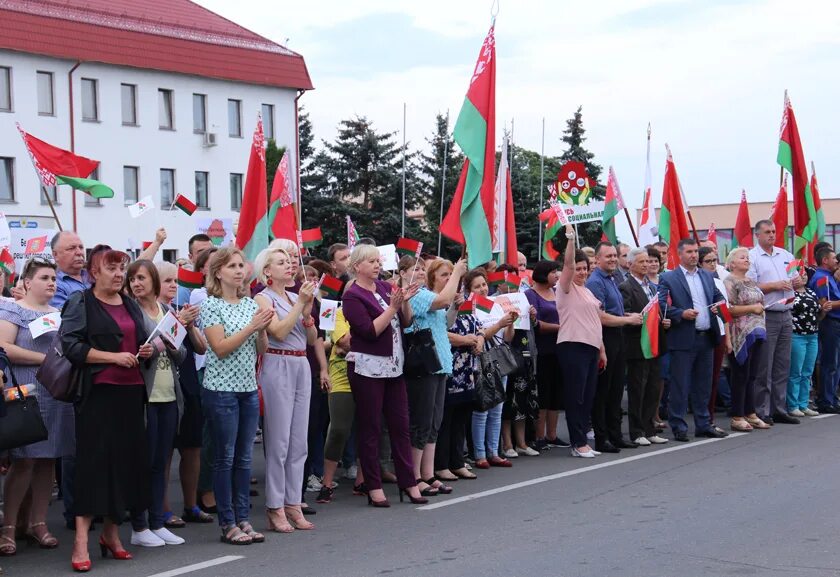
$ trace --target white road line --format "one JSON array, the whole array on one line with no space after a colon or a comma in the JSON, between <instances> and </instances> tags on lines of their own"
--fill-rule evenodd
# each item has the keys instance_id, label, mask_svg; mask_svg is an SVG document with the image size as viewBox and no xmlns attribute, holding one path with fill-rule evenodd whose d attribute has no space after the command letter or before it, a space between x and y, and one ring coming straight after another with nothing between
<instances>
[{"instance_id":1,"label":"white road line","mask_svg":"<svg viewBox=\"0 0 840 577\"><path fill-rule=\"evenodd\" d=\"M810 420L824 419L825 418L836 416L836 414L832 413L826 413L813 417L811 417Z\"/></svg>"},{"instance_id":2,"label":"white road line","mask_svg":"<svg viewBox=\"0 0 840 577\"><path fill-rule=\"evenodd\" d=\"M202 562L163 572L151 575L148 577L173 577L191 572L200 570L219 565L245 558L241 555L229 555Z\"/></svg>"},{"instance_id":3,"label":"white road line","mask_svg":"<svg viewBox=\"0 0 840 577\"><path fill-rule=\"evenodd\" d=\"M704 445L742 436L749 433L737 432L739 433L730 433L728 437L721 439L708 439L674 446L650 452L606 462L591 466L579 468L563 472L532 479L452 499L418 507L417 510L433 510L458 504L542 483L619 465Z\"/></svg>"}]
</instances>

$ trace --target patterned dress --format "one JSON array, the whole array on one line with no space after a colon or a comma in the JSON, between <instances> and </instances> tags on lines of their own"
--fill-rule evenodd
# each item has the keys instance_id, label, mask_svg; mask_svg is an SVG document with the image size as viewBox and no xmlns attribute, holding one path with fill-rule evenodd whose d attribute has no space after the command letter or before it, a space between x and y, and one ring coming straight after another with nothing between
<instances>
[{"instance_id":1,"label":"patterned dress","mask_svg":"<svg viewBox=\"0 0 840 577\"><path fill-rule=\"evenodd\" d=\"M534 338L533 331L515 330L513 341L510 344L511 348L525 355L525 367L508 376L506 392L507 397L503 409L502 420L523 421L529 419L537 419L539 411L539 403L536 378L532 365L535 360L532 355L532 351L528 341Z\"/></svg>"},{"instance_id":2,"label":"patterned dress","mask_svg":"<svg viewBox=\"0 0 840 577\"><path fill-rule=\"evenodd\" d=\"M452 373L447 379L446 404L454 404L472 401L475 387L475 375L477 368L477 358L471 347L452 347L453 368ZM481 334L481 325L473 314L467 315L458 315L449 332L463 336Z\"/></svg>"},{"instance_id":3,"label":"patterned dress","mask_svg":"<svg viewBox=\"0 0 840 577\"><path fill-rule=\"evenodd\" d=\"M48 432L48 438L43 441L12 450L12 458L35 458L52 459L75 454L75 421L73 404L54 400L47 390L36 379L37 365L16 365L11 367L19 384L35 384L35 394L38 400L41 415ZM11 323L17 327L18 331L14 344L24 349L42 353L46 353L56 333L50 331L33 340L28 324L48 313L23 308L16 303L0 299L0 319Z\"/></svg>"},{"instance_id":4,"label":"patterned dress","mask_svg":"<svg viewBox=\"0 0 840 577\"><path fill-rule=\"evenodd\" d=\"M730 336L734 357L739 364L744 364L748 357L750 348L755 341L766 339L765 314L751 314L735 317L730 324ZM734 306L743 306L764 303L764 295L755 282L749 278L739 279L730 274L724 282L729 296L729 303Z\"/></svg>"}]
</instances>

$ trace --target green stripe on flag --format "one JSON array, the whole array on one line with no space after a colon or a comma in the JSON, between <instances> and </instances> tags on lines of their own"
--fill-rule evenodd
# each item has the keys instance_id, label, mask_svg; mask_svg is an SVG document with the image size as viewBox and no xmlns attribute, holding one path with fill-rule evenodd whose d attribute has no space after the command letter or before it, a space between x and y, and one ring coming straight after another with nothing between
<instances>
[{"instance_id":1,"label":"green stripe on flag","mask_svg":"<svg viewBox=\"0 0 840 577\"><path fill-rule=\"evenodd\" d=\"M780 139L777 155L777 163L786 169L793 175L793 165L792 152L789 143Z\"/></svg>"},{"instance_id":2,"label":"green stripe on flag","mask_svg":"<svg viewBox=\"0 0 840 577\"><path fill-rule=\"evenodd\" d=\"M114 191L109 187L100 181L91 179L56 175L56 178L60 183L72 186L75 189L83 191L96 199L106 198L110 198L114 197Z\"/></svg>"},{"instance_id":3,"label":"green stripe on flag","mask_svg":"<svg viewBox=\"0 0 840 577\"><path fill-rule=\"evenodd\" d=\"M666 244L670 244L671 232L671 219L670 210L663 204L660 210L660 215L658 231L661 240Z\"/></svg>"},{"instance_id":4,"label":"green stripe on flag","mask_svg":"<svg viewBox=\"0 0 840 577\"><path fill-rule=\"evenodd\" d=\"M258 220L251 236L247 243L242 249L247 261L254 262L260 251L267 246L269 235L269 228L266 215L262 215L264 216Z\"/></svg>"},{"instance_id":5,"label":"green stripe on flag","mask_svg":"<svg viewBox=\"0 0 840 577\"><path fill-rule=\"evenodd\" d=\"M453 137L460 147L472 166L480 173L484 173L484 163L487 128L486 120L469 99L465 97L464 102L453 131Z\"/></svg>"}]
</instances>

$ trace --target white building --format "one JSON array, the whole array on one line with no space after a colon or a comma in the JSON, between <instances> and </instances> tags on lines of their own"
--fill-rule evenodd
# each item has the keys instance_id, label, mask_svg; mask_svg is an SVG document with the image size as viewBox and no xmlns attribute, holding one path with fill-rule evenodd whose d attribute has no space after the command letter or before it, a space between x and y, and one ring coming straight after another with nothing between
<instances>
[{"instance_id":1,"label":"white building","mask_svg":"<svg viewBox=\"0 0 840 577\"><path fill-rule=\"evenodd\" d=\"M202 217L237 220L257 113L262 112L265 134L290 150L290 159L296 159L297 109L299 95L313 87L302 57L187 0L84 0L4 0L0 5L0 141L0 212L37 220L44 227L52 223L50 210L15 123L37 138L101 162L94 176L114 189L116 197L99 201L63 185L52 191L59 220L65 230L76 228L88 248L99 242L126 250L130 241L151 241L158 226L166 227L165 259L186 256L187 242ZM178 210L166 212L178 192L194 201L199 208L191 218ZM126 207L150 195L158 209L132 220Z\"/></svg>"}]
</instances>

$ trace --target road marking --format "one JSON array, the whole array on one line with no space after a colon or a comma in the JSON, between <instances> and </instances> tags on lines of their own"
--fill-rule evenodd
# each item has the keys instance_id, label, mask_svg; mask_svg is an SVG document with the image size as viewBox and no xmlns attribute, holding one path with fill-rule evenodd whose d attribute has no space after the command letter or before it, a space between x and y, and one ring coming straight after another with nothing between
<instances>
[{"instance_id":1,"label":"road marking","mask_svg":"<svg viewBox=\"0 0 840 577\"><path fill-rule=\"evenodd\" d=\"M809 419L813 420L822 419L835 416L837 415L833 413L824 413L817 416L812 417Z\"/></svg>"},{"instance_id":2,"label":"road marking","mask_svg":"<svg viewBox=\"0 0 840 577\"><path fill-rule=\"evenodd\" d=\"M728 437L720 439L716 438L703 440L674 446L642 454L601 463L593 466L584 467L532 479L472 494L418 507L417 510L433 510L498 494L542 483L619 465L673 452L679 451L746 435L749 433L739 432L730 433Z\"/></svg>"},{"instance_id":3,"label":"road marking","mask_svg":"<svg viewBox=\"0 0 840 577\"><path fill-rule=\"evenodd\" d=\"M151 575L148 577L173 577L184 574L242 559L245 557L241 555L229 555L175 569L164 572Z\"/></svg>"}]
</instances>

